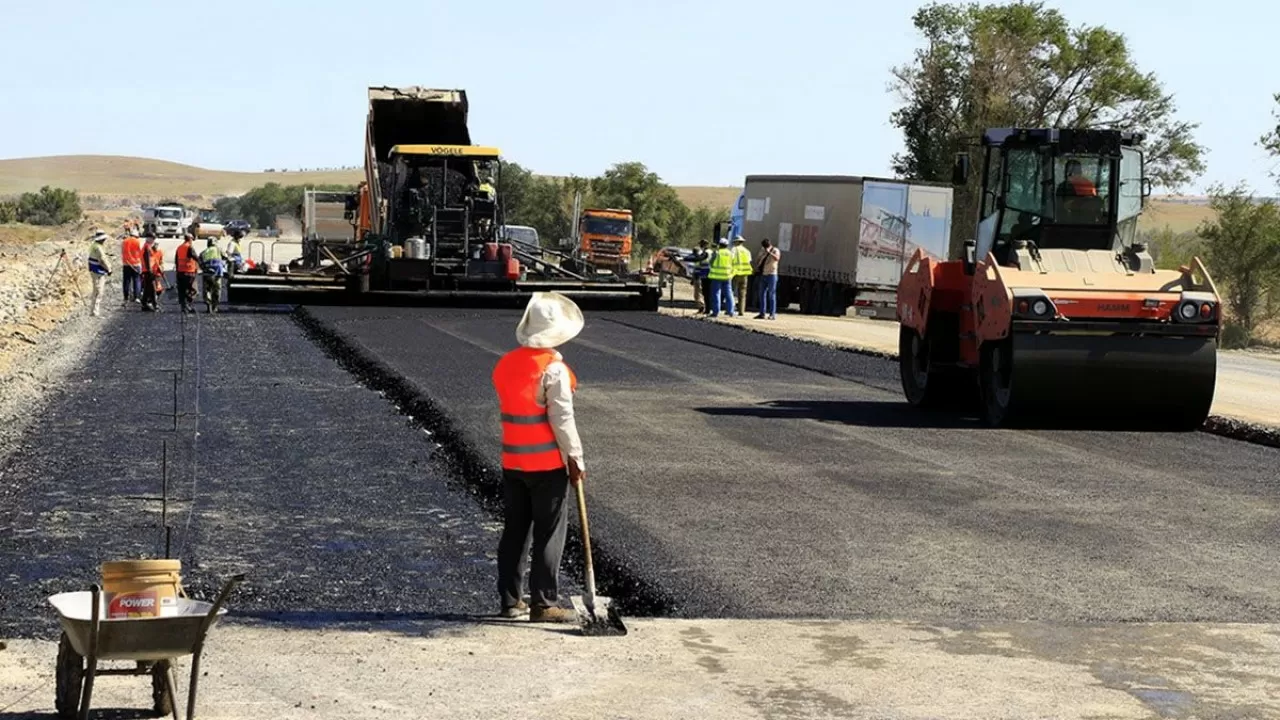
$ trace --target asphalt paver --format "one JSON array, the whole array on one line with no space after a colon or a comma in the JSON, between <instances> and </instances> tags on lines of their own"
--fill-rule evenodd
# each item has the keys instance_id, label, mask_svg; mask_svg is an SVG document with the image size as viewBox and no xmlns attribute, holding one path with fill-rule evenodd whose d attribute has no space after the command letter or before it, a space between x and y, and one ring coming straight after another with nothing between
<instances>
[{"instance_id":1,"label":"asphalt paver","mask_svg":"<svg viewBox=\"0 0 1280 720\"><path fill-rule=\"evenodd\" d=\"M296 623L388 619L495 612L494 563L498 526L438 459L438 445L378 394L361 385L312 342L286 312L229 312L185 318L172 311L163 314L113 313L96 352L65 383L0 472L0 637L51 636L57 623L44 597L96 583L101 561L164 554L161 493L166 444L171 552L181 559L188 589L194 597L209 597L226 576L244 571L249 577L231 602L237 614ZM178 417L174 431L175 377Z\"/></svg>"},{"instance_id":2,"label":"asphalt paver","mask_svg":"<svg viewBox=\"0 0 1280 720\"><path fill-rule=\"evenodd\" d=\"M964 414L916 412L901 401L895 362L689 320L640 313L591 314L581 336L562 349L581 381L576 404L587 453L588 487L596 544L613 559L610 569L663 596L665 612L694 617L813 617L929 620L1180 621L1260 622L1280 620L1280 450L1198 433L988 429ZM489 489L497 472L499 425L490 372L499 355L513 347L518 312L403 308L308 308L306 318L383 379L400 377L397 400L440 415L436 424L472 463L468 481Z\"/></svg>"}]
</instances>

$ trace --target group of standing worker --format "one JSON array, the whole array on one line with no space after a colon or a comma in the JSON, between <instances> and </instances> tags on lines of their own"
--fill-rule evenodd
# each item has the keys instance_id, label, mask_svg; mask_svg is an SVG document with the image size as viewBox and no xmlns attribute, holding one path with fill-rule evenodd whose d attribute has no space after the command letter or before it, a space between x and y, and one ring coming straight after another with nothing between
<instances>
[{"instance_id":1,"label":"group of standing worker","mask_svg":"<svg viewBox=\"0 0 1280 720\"><path fill-rule=\"evenodd\" d=\"M728 238L721 238L713 251L706 240L702 240L691 258L695 269L693 281L694 297L700 314L718 317L722 308L727 316L744 316L749 278L754 274L758 276L758 291L759 311L755 319L776 319L777 276L780 250L772 245L769 239L762 240L760 252L754 260L745 245L745 239L740 234L734 238L732 248Z\"/></svg>"},{"instance_id":2,"label":"group of standing worker","mask_svg":"<svg viewBox=\"0 0 1280 720\"><path fill-rule=\"evenodd\" d=\"M210 237L204 250L196 251L193 234L187 233L175 252L174 267L180 311L193 314L196 297L196 275L203 275L203 297L209 313L217 313L220 302L222 277L229 276L242 261L238 239L232 236L225 251ZM144 312L160 312L159 299L167 288L164 271L164 253L152 232L142 233L136 221L125 222L120 239L120 259L122 271L123 304L138 303ZM88 252L88 267L92 281L91 316L100 316L101 299L108 278L114 272L110 258L103 247L109 237L107 233L94 227Z\"/></svg>"}]
</instances>

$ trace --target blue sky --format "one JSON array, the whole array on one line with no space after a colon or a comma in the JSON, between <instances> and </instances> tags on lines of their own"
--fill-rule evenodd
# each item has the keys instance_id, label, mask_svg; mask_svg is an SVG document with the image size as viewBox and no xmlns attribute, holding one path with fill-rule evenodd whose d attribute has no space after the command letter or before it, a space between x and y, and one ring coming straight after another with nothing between
<instances>
[{"instance_id":1,"label":"blue sky","mask_svg":"<svg viewBox=\"0 0 1280 720\"><path fill-rule=\"evenodd\" d=\"M92 153L156 157L219 169L354 165L360 162L367 85L417 85L468 89L473 141L500 146L509 158L546 174L595 174L616 161L641 160L673 184L737 185L747 173L885 174L901 139L887 122L896 101L887 91L890 67L908 60L917 43L909 18L920 2L841 0L712 0L435 2L426 0L272 2L66 1L6 0L0 38L0 157ZM1207 174L1187 190L1243 179L1264 192L1276 187L1256 140L1271 122L1272 94L1280 90L1275 29L1280 26L1280 3L1236 0L1075 0L1058 4L1073 24L1102 23L1127 35L1140 67L1155 72L1177 96L1181 117L1201 123L1197 138L1210 149Z\"/></svg>"}]
</instances>

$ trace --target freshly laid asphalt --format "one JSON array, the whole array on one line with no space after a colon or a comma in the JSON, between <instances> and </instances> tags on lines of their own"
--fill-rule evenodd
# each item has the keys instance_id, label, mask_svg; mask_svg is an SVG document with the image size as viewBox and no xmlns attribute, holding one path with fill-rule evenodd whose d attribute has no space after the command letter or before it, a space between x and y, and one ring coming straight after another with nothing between
<instances>
[{"instance_id":1,"label":"freshly laid asphalt","mask_svg":"<svg viewBox=\"0 0 1280 720\"><path fill-rule=\"evenodd\" d=\"M181 317L171 310L158 316L132 311L104 316L101 343L85 366L70 377L0 473L0 637L50 636L57 622L44 597L59 592L87 589L103 560L164 554L160 501L161 488L162 446L167 440L172 553L181 559L191 595L206 599L228 575L244 571L249 578L230 602L235 612L302 623L494 612L496 608L493 573L497 525L436 459L437 445L378 394L362 386L314 345L287 313L227 313L186 318L184 366ZM178 432L173 432L174 371L181 367Z\"/></svg>"},{"instance_id":2,"label":"freshly laid asphalt","mask_svg":"<svg viewBox=\"0 0 1280 720\"><path fill-rule=\"evenodd\" d=\"M915 412L902 402L894 362L701 322L639 313L589 313L586 330L562 350L580 379L577 406L587 454L589 504L596 544L609 558L608 569L640 587L653 588L662 611L690 617L828 617L950 621L984 620L1274 622L1280 618L1280 450L1194 433L1063 430L990 430L959 414ZM499 444L497 407L488 375L500 354L514 346L515 311L387 308L308 308L306 322L383 378L400 378L397 401L438 417L455 455L467 456L472 484L491 491Z\"/></svg>"},{"instance_id":3,"label":"freshly laid asphalt","mask_svg":"<svg viewBox=\"0 0 1280 720\"><path fill-rule=\"evenodd\" d=\"M963 415L913 412L901 400L894 362L712 324L644 313L589 313L586 331L562 350L581 381L576 405L587 451L589 504L603 590L630 612L693 617L804 617L958 621L980 620L1276 622L1280 617L1280 450L1199 434L987 429ZM227 574L247 572L250 579L232 602L236 613L301 624L491 613L497 524L497 406L489 375L498 356L513 347L518 311L330 307L304 309L298 317L268 309L182 319L176 314L115 313L92 359L68 380L0 471L0 637L53 636L56 625L44 597L90 584L102 560L163 553L159 495L161 444L168 440L172 539L193 596L206 597ZM564 575L565 595L575 591L577 542L570 542ZM180 369L178 432L173 431L173 371Z\"/></svg>"}]
</instances>

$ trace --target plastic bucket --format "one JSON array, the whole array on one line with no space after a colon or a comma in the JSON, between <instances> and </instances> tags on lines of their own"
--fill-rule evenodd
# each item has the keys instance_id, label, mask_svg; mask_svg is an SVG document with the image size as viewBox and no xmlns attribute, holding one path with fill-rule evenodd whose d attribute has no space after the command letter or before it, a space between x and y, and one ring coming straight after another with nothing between
<instances>
[{"instance_id":1,"label":"plastic bucket","mask_svg":"<svg viewBox=\"0 0 1280 720\"><path fill-rule=\"evenodd\" d=\"M107 562L102 565L102 581L107 603L107 618L112 619L175 616L178 612L178 597L181 585L181 562L175 559L142 559Z\"/></svg>"}]
</instances>

